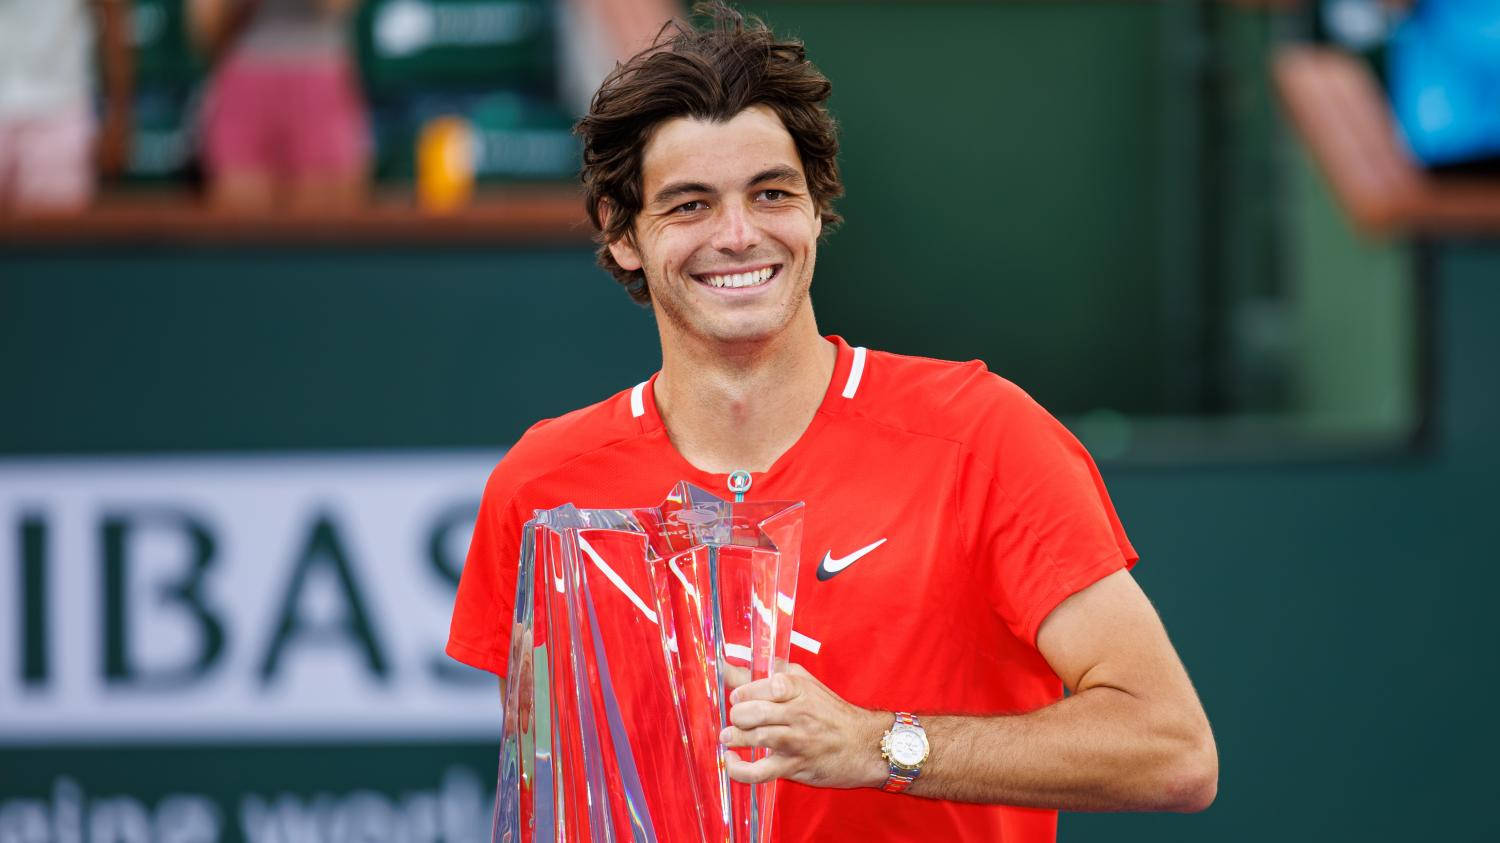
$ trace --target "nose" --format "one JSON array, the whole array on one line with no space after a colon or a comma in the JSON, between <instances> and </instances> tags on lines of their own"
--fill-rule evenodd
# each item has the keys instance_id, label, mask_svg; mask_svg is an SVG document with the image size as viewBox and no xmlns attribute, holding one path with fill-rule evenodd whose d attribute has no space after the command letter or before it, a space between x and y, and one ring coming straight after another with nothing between
<instances>
[{"instance_id":1,"label":"nose","mask_svg":"<svg viewBox=\"0 0 1500 843\"><path fill-rule=\"evenodd\" d=\"M757 245L759 240L759 231L750 209L742 203L732 201L721 204L712 243L713 248L726 253L741 253Z\"/></svg>"}]
</instances>

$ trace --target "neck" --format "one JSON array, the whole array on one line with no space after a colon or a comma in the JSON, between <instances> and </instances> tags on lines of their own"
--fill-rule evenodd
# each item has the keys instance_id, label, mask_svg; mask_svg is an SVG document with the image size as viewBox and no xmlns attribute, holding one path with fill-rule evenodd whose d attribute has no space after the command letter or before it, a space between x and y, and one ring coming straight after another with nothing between
<instances>
[{"instance_id":1,"label":"neck","mask_svg":"<svg viewBox=\"0 0 1500 843\"><path fill-rule=\"evenodd\" d=\"M766 471L806 430L824 397L836 363L837 348L819 335L810 308L804 308L805 318L800 316L774 337L757 343L721 344L694 338L668 337L663 329L663 365L654 387L654 398L672 443L688 462L701 470L723 474L738 469Z\"/></svg>"}]
</instances>

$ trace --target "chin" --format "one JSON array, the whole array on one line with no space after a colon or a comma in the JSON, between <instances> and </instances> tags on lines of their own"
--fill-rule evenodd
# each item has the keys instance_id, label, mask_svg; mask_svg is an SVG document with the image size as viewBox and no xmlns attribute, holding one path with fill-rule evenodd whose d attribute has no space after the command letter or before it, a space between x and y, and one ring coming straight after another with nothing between
<instances>
[{"instance_id":1,"label":"chin","mask_svg":"<svg viewBox=\"0 0 1500 843\"><path fill-rule=\"evenodd\" d=\"M802 305L785 301L763 301L748 307L725 307L720 303L691 301L686 298L657 295L653 300L659 324L670 326L674 333L718 345L745 345L770 341L787 331L797 318ZM801 301L806 302L805 292Z\"/></svg>"},{"instance_id":2,"label":"chin","mask_svg":"<svg viewBox=\"0 0 1500 843\"><path fill-rule=\"evenodd\" d=\"M701 332L701 335L716 343L726 345L736 345L766 342L776 337L781 331L761 326L742 326L744 327L712 329Z\"/></svg>"}]
</instances>

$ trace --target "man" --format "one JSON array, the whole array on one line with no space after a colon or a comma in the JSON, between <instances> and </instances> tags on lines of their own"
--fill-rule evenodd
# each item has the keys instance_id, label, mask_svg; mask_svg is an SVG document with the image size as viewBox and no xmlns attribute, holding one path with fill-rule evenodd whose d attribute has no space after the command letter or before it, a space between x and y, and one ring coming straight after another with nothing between
<instances>
[{"instance_id":1,"label":"man","mask_svg":"<svg viewBox=\"0 0 1500 843\"><path fill-rule=\"evenodd\" d=\"M1127 570L1136 560L1092 463L1077 441L1020 390L974 363L956 364L867 351L819 334L809 296L819 238L838 218L831 203L840 194L834 126L824 107L831 87L795 44L716 6L711 30L681 29L670 41L631 60L606 79L580 124L588 209L601 233L601 263L656 315L664 363L655 377L601 403L534 426L498 466L488 483L459 592L448 653L462 661L504 675L521 526L534 510L571 501L585 508L656 502L680 479L724 491L731 471L750 471L749 499L794 499L807 503L793 668L735 690L725 744L772 748L760 762L729 761L729 774L741 782L778 779L781 840L1054 840L1057 810L1199 810L1215 796L1218 760L1206 718L1157 617Z\"/></svg>"}]
</instances>

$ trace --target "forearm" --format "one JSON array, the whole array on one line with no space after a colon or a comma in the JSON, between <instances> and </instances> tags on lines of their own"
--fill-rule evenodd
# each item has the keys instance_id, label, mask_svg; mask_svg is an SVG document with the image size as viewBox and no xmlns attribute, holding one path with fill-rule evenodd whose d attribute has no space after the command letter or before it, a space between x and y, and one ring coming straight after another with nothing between
<instances>
[{"instance_id":1,"label":"forearm","mask_svg":"<svg viewBox=\"0 0 1500 843\"><path fill-rule=\"evenodd\" d=\"M101 172L108 176L118 175L125 168L129 155L133 90L134 60L126 34L128 10L125 0L95 0L94 8L98 25L101 74L104 84L104 108L98 155Z\"/></svg>"},{"instance_id":2,"label":"forearm","mask_svg":"<svg viewBox=\"0 0 1500 843\"><path fill-rule=\"evenodd\" d=\"M1005 716L948 716L916 711L928 736L929 754L908 791L913 796L974 802L1089 811L1119 810L1196 811L1207 807L1217 792L1217 753L1207 719L1188 678L1153 610L1128 573L1121 571L1070 597L1049 615L1038 634L1039 648L1073 695L1031 713ZM729 755L726 768L736 781L753 782L784 778L818 787L882 787L890 770L878 751L882 733L893 725L893 714L853 706L801 667L792 663L785 671L737 688L722 742L732 747L768 747L773 753L749 763Z\"/></svg>"},{"instance_id":3,"label":"forearm","mask_svg":"<svg viewBox=\"0 0 1500 843\"><path fill-rule=\"evenodd\" d=\"M932 749L921 774L908 790L913 796L1082 811L1191 811L1205 808L1216 792L1217 756L1207 724L1196 709L1165 716L1160 707L1114 687L1095 686L1030 714L997 717L921 716Z\"/></svg>"},{"instance_id":4,"label":"forearm","mask_svg":"<svg viewBox=\"0 0 1500 843\"><path fill-rule=\"evenodd\" d=\"M188 0L186 8L187 33L193 46L201 51L211 51L223 36L243 3L250 0Z\"/></svg>"},{"instance_id":5,"label":"forearm","mask_svg":"<svg viewBox=\"0 0 1500 843\"><path fill-rule=\"evenodd\" d=\"M325 13L337 17L348 15L357 8L361 0L322 0L322 7Z\"/></svg>"}]
</instances>

